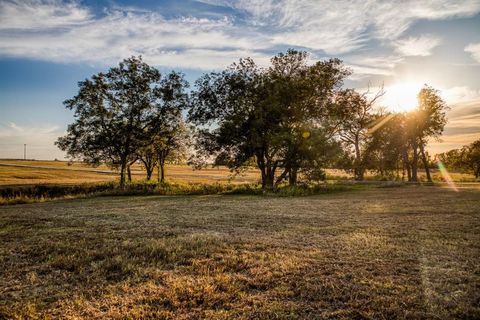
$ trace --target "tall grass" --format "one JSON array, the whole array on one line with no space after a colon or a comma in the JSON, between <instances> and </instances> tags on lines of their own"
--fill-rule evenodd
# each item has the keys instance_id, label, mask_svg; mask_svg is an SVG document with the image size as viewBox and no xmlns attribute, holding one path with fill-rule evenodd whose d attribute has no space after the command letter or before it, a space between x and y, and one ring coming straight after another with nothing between
<instances>
[{"instance_id":1,"label":"tall grass","mask_svg":"<svg viewBox=\"0 0 480 320\"><path fill-rule=\"evenodd\" d=\"M169 182L160 184L151 182L136 182L129 184L124 188L120 188L118 183L112 182L106 183L71 185L39 185L6 187L0 188L0 205L42 202L61 199L77 198L91 196L133 196L137 195L141 196L152 195L212 195L217 194L240 195L263 195L286 196L304 196L360 189L366 187L361 185L347 184L322 184L291 186L282 186L273 190L266 192L262 190L260 184L202 183L181 183L177 182L173 183Z\"/></svg>"}]
</instances>

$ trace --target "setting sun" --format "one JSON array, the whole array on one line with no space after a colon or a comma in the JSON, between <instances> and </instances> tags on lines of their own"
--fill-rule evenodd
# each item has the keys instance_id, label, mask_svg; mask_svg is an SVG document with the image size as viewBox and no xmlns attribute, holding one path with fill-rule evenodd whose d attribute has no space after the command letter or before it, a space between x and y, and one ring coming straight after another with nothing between
<instances>
[{"instance_id":1,"label":"setting sun","mask_svg":"<svg viewBox=\"0 0 480 320\"><path fill-rule=\"evenodd\" d=\"M400 83L387 87L385 90L384 103L391 111L398 112L407 112L413 110L417 105L417 95L422 87L422 85L418 83Z\"/></svg>"}]
</instances>

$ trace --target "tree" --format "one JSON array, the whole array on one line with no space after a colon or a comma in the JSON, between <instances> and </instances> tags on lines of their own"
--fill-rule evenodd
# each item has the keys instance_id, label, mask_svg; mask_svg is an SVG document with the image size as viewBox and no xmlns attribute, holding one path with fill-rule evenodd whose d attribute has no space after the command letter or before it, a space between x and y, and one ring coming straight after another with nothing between
<instances>
[{"instance_id":1,"label":"tree","mask_svg":"<svg viewBox=\"0 0 480 320\"><path fill-rule=\"evenodd\" d=\"M474 142L467 147L466 146L465 155L465 160L466 166L470 168L472 173L474 174L475 178L479 178L480 176L480 139Z\"/></svg>"},{"instance_id":2,"label":"tree","mask_svg":"<svg viewBox=\"0 0 480 320\"><path fill-rule=\"evenodd\" d=\"M338 126L338 134L341 140L346 144L347 148L353 149L353 164L355 180L364 180L365 165L367 154L366 152L371 150L368 146L372 136L369 130L374 124L374 120L381 119L380 116L374 113L373 110L375 103L384 93L383 88L375 94L373 98L368 99L369 91L361 94L352 89L343 90L338 93L335 100L335 107L333 110L333 116L337 118Z\"/></svg>"},{"instance_id":3,"label":"tree","mask_svg":"<svg viewBox=\"0 0 480 320\"><path fill-rule=\"evenodd\" d=\"M203 157L213 154L216 164L225 164L233 170L241 170L253 157L261 173L262 188L269 190L289 176L290 183L294 184L300 166L308 156L302 151L313 150L310 148L302 149L305 140L299 139L305 131L316 134L321 132L322 124L335 91L339 89L343 80L349 73L338 59L318 62L312 65L307 65L307 53L290 50L285 54L280 54L272 58L271 68L261 69L249 58L241 60L220 73L213 73L205 75L197 81L189 116L189 120L204 127L198 132L199 151ZM282 169L281 173L277 176L277 169Z\"/></svg>"},{"instance_id":4,"label":"tree","mask_svg":"<svg viewBox=\"0 0 480 320\"><path fill-rule=\"evenodd\" d=\"M370 130L370 136L364 153L363 164L365 168L377 172L382 176L388 176L392 178L400 179L400 164L402 164L405 148L404 114L386 113L378 118L374 125Z\"/></svg>"},{"instance_id":5,"label":"tree","mask_svg":"<svg viewBox=\"0 0 480 320\"><path fill-rule=\"evenodd\" d=\"M182 118L180 116L176 126L172 126L170 130L164 132L157 137L153 145L157 160L158 174L158 182L162 184L165 180L165 164L169 159L173 161L185 158L188 146L189 132Z\"/></svg>"},{"instance_id":6,"label":"tree","mask_svg":"<svg viewBox=\"0 0 480 320\"><path fill-rule=\"evenodd\" d=\"M480 178L480 140L477 140L470 144L471 145L466 145L459 149L453 149L447 152L438 155L437 157L448 169L453 170L459 170L459 171L473 174L476 178Z\"/></svg>"},{"instance_id":7,"label":"tree","mask_svg":"<svg viewBox=\"0 0 480 320\"><path fill-rule=\"evenodd\" d=\"M442 133L447 122L446 111L448 108L446 104L441 98L438 91L426 84L420 91L417 97L418 101L418 105L417 110L411 112L409 119L409 138L411 147L413 151L413 158L411 163L412 171L411 181L418 181L417 170L419 156L423 162L428 181L432 181L429 168L429 163L425 148L429 139L438 139Z\"/></svg>"},{"instance_id":8,"label":"tree","mask_svg":"<svg viewBox=\"0 0 480 320\"><path fill-rule=\"evenodd\" d=\"M183 120L182 111L188 107L189 102L189 98L185 91L189 85L184 78L183 74L172 71L163 78L159 88L159 92L162 97L162 113L160 118L161 122L157 131L151 133L151 143L147 148L143 150L143 163L145 167L150 166L147 170L147 180L150 180L154 167L158 166L158 182L164 182L165 176L165 163L168 157L179 156L185 152L188 131Z\"/></svg>"},{"instance_id":9,"label":"tree","mask_svg":"<svg viewBox=\"0 0 480 320\"><path fill-rule=\"evenodd\" d=\"M146 181L150 181L155 168L157 165L157 158L155 150L154 143L147 145L137 151L138 161L139 159L145 169L146 173Z\"/></svg>"},{"instance_id":10,"label":"tree","mask_svg":"<svg viewBox=\"0 0 480 320\"><path fill-rule=\"evenodd\" d=\"M150 181L156 167L158 169L158 182L163 183L165 179L165 163L169 160L173 162L181 162L186 159L186 155L188 146L189 132L180 115L177 125L175 126L171 122L171 128L167 130L164 130L154 138L151 144L138 151L138 158L142 163L146 171L146 179Z\"/></svg>"},{"instance_id":11,"label":"tree","mask_svg":"<svg viewBox=\"0 0 480 320\"><path fill-rule=\"evenodd\" d=\"M74 110L75 123L68 125L67 135L58 139L56 144L72 158L79 158L93 165L106 163L113 168L120 168L120 186L125 187L125 172L137 158L137 151L151 144L152 138L160 132L162 122L168 114L177 97L169 94L165 87L165 81L162 81L160 72L142 61L141 57L131 57L120 62L118 67L111 68L107 73L100 73L79 83L79 91L76 96L64 102L68 109Z\"/></svg>"},{"instance_id":12,"label":"tree","mask_svg":"<svg viewBox=\"0 0 480 320\"><path fill-rule=\"evenodd\" d=\"M308 53L291 50L285 54L281 53L272 58L272 64L266 72L269 102L280 114L280 131L277 137L279 158L278 168L282 170L275 183L277 185L287 178L290 185L295 185L301 172L313 178L313 172L316 177L324 176L323 168L338 155L339 147L338 143L333 139L334 133L328 120L333 104L333 98L342 85L345 77L351 73L344 67L339 59L318 62L312 65L307 65Z\"/></svg>"}]
</instances>

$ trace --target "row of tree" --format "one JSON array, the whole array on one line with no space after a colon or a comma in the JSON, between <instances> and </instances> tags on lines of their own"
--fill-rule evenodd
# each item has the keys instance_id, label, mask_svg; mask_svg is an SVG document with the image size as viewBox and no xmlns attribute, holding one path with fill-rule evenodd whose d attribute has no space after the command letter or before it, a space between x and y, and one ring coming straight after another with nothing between
<instances>
[{"instance_id":1,"label":"row of tree","mask_svg":"<svg viewBox=\"0 0 480 320\"><path fill-rule=\"evenodd\" d=\"M208 163L228 166L232 171L239 172L252 165L259 168L263 189L272 189L285 181L294 186L299 180L314 181L324 179L326 167L335 167L353 171L356 180L363 180L366 170L374 170L383 175L407 176L410 181L418 181L418 165L423 164L430 180L428 155L425 150L428 139L440 137L446 122L445 104L433 88L425 86L418 95L418 109L407 114L392 114L377 106L378 99L383 95L383 89L374 94L343 88L343 81L352 73L338 58L309 64L307 53L293 50L273 56L269 68L258 67L251 58L242 59L222 71L205 74L196 81L194 89L188 92L189 86L182 74L173 71L162 77L159 71L136 57L126 59L106 73L100 73L80 83L78 95L64 102L67 108L74 110L75 122L68 127L67 135L58 139L57 145L70 156L96 165L106 163L119 170L121 186L130 178L130 166L138 160L143 164L150 180L155 167L159 168L159 182L164 180L164 165L168 159L189 157L191 165L202 166Z\"/></svg>"},{"instance_id":2,"label":"row of tree","mask_svg":"<svg viewBox=\"0 0 480 320\"><path fill-rule=\"evenodd\" d=\"M480 176L480 139L470 144L458 149L453 149L447 152L439 154L438 158L448 169L453 170L457 170L461 172L472 174L478 179Z\"/></svg>"}]
</instances>

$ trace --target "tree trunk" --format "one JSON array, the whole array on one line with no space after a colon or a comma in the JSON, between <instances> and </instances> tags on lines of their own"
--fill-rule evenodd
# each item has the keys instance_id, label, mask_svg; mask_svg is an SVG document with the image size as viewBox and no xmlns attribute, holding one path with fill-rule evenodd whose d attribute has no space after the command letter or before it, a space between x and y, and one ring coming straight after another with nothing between
<instances>
[{"instance_id":1,"label":"tree trunk","mask_svg":"<svg viewBox=\"0 0 480 320\"><path fill-rule=\"evenodd\" d=\"M290 177L291 169L287 168L285 168L281 175L277 178L275 184L274 184L276 188L283 180L287 177L288 174Z\"/></svg>"},{"instance_id":2,"label":"tree trunk","mask_svg":"<svg viewBox=\"0 0 480 320\"><path fill-rule=\"evenodd\" d=\"M271 173L267 173L267 174L264 185L265 185L264 189L267 190L273 190L274 188L274 178ZM267 171L269 171L268 169Z\"/></svg>"},{"instance_id":3,"label":"tree trunk","mask_svg":"<svg viewBox=\"0 0 480 320\"><path fill-rule=\"evenodd\" d=\"M295 186L297 184L298 170L297 168L291 168L289 174L289 185L291 186Z\"/></svg>"},{"instance_id":4,"label":"tree trunk","mask_svg":"<svg viewBox=\"0 0 480 320\"><path fill-rule=\"evenodd\" d=\"M128 180L130 184L132 180L131 173L131 167L129 164L127 167Z\"/></svg>"},{"instance_id":5,"label":"tree trunk","mask_svg":"<svg viewBox=\"0 0 480 320\"><path fill-rule=\"evenodd\" d=\"M355 180L360 181L362 181L364 178L364 172L361 163L361 153L359 143L359 138L357 137L355 137L355 157L354 170Z\"/></svg>"},{"instance_id":6,"label":"tree trunk","mask_svg":"<svg viewBox=\"0 0 480 320\"><path fill-rule=\"evenodd\" d=\"M270 165L269 161L267 161L266 170L265 180L264 183L261 184L264 185L264 191L265 189L269 190L273 190L274 188L275 178L274 180L275 169Z\"/></svg>"},{"instance_id":7,"label":"tree trunk","mask_svg":"<svg viewBox=\"0 0 480 320\"><path fill-rule=\"evenodd\" d=\"M263 152L259 151L257 151L256 155L257 165L261 172L261 176L262 190L264 190L264 191L269 187L269 183L271 183L270 189L271 188L273 188L273 180L269 182L269 173L267 165L265 163L265 159L263 155Z\"/></svg>"},{"instance_id":8,"label":"tree trunk","mask_svg":"<svg viewBox=\"0 0 480 320\"><path fill-rule=\"evenodd\" d=\"M429 167L428 164L428 160L426 156L423 143L421 143L420 146L420 150L422 158L423 163L424 165L427 178L428 182L432 182L432 180Z\"/></svg>"},{"instance_id":9,"label":"tree trunk","mask_svg":"<svg viewBox=\"0 0 480 320\"><path fill-rule=\"evenodd\" d=\"M403 171L407 170L407 181L411 181L412 177L411 173L411 169L410 162L409 162L407 150L404 150L403 153Z\"/></svg>"},{"instance_id":10,"label":"tree trunk","mask_svg":"<svg viewBox=\"0 0 480 320\"><path fill-rule=\"evenodd\" d=\"M138 158L143 163L143 165L146 171L146 177L147 181L150 181L153 174L156 163L156 155L145 154L144 156Z\"/></svg>"},{"instance_id":11,"label":"tree trunk","mask_svg":"<svg viewBox=\"0 0 480 320\"><path fill-rule=\"evenodd\" d=\"M120 176L120 188L123 189L124 189L125 185L125 175L126 165L126 161L122 161L121 163Z\"/></svg>"},{"instance_id":12,"label":"tree trunk","mask_svg":"<svg viewBox=\"0 0 480 320\"><path fill-rule=\"evenodd\" d=\"M413 158L411 166L412 168L412 174L411 181L416 182L418 181L418 172L417 168L418 160L418 145L416 141L413 144Z\"/></svg>"},{"instance_id":13,"label":"tree trunk","mask_svg":"<svg viewBox=\"0 0 480 320\"><path fill-rule=\"evenodd\" d=\"M152 176L153 170L152 168L148 167L146 167L146 177L147 181L150 181Z\"/></svg>"},{"instance_id":14,"label":"tree trunk","mask_svg":"<svg viewBox=\"0 0 480 320\"><path fill-rule=\"evenodd\" d=\"M266 188L266 172L265 167L261 167L260 169L261 171L261 175L262 189L265 190Z\"/></svg>"},{"instance_id":15,"label":"tree trunk","mask_svg":"<svg viewBox=\"0 0 480 320\"><path fill-rule=\"evenodd\" d=\"M165 179L165 167L163 162L160 162L159 165L159 177L158 179L159 183L164 183Z\"/></svg>"}]
</instances>

